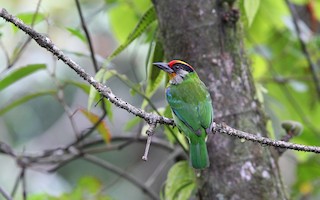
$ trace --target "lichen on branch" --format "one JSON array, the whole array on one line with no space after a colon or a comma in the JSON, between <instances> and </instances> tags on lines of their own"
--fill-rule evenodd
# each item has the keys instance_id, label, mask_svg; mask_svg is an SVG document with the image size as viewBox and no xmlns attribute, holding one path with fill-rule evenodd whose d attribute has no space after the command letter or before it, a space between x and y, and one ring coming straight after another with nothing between
<instances>
[{"instance_id":1,"label":"lichen on branch","mask_svg":"<svg viewBox=\"0 0 320 200\"><path fill-rule=\"evenodd\" d=\"M97 81L78 64L66 55L46 36L39 33L29 26L25 24L20 20L14 16L8 13L4 8L0 8L0 17L13 24L30 36L34 40L42 47L49 51L59 59L71 68L81 77L91 85L113 104L118 107L124 109L133 114L145 120L149 124L157 124L174 125L174 121L171 119L151 113L149 113L139 108L135 107L129 103L123 100L115 95L110 88ZM273 146L278 148L282 148L295 150L309 152L320 153L320 147L314 146L310 146L295 144L289 142L272 140L268 138L234 129L224 124L212 123L212 132L234 136L255 142L266 145ZM8 151L8 145L0 145L0 153L3 153L13 155L12 151Z\"/></svg>"}]
</instances>

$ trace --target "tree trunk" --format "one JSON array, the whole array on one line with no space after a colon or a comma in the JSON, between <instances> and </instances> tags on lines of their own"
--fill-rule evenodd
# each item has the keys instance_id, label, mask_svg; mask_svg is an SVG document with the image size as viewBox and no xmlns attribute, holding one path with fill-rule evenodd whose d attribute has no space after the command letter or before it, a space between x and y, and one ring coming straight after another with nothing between
<instances>
[{"instance_id":1,"label":"tree trunk","mask_svg":"<svg viewBox=\"0 0 320 200\"><path fill-rule=\"evenodd\" d=\"M213 102L216 121L225 123L237 129L267 136L266 119L261 105L257 99L250 69L243 47L240 23L237 19L239 12L230 8L226 2L220 4L213 0L186 0L182 1L172 0L153 0L157 13L161 37L168 60L175 59L185 60L193 66L210 91ZM209 135L207 142L211 166L202 172L199 181L199 199L206 199L210 200L217 199L286 199L286 197L277 165L277 158L273 157L269 148L250 142L244 142L239 139L219 134Z\"/></svg>"}]
</instances>

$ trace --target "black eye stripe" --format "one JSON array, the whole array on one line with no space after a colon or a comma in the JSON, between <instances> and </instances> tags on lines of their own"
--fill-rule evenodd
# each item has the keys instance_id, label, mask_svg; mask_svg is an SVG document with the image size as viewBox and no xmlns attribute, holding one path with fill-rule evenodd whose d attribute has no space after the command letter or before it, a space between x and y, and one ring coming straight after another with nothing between
<instances>
[{"instance_id":1,"label":"black eye stripe","mask_svg":"<svg viewBox=\"0 0 320 200\"><path fill-rule=\"evenodd\" d=\"M173 68L175 71L179 69L182 69L189 72L193 72L193 69L189 67L189 66L184 64L178 63L179 64L175 64L173 67Z\"/></svg>"}]
</instances>

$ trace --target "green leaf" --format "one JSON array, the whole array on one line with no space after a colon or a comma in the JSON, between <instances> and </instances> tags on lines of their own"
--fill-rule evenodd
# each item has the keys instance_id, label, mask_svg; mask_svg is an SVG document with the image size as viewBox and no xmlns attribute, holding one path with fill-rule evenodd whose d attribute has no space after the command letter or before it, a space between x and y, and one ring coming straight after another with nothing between
<instances>
[{"instance_id":1,"label":"green leaf","mask_svg":"<svg viewBox=\"0 0 320 200\"><path fill-rule=\"evenodd\" d=\"M244 0L244 8L248 22L249 27L250 27L253 21L258 10L260 4L260 0Z\"/></svg>"},{"instance_id":2,"label":"green leaf","mask_svg":"<svg viewBox=\"0 0 320 200\"><path fill-rule=\"evenodd\" d=\"M161 70L153 65L154 62L162 61L164 58L164 51L161 42L157 41L155 45L151 62L148 67L149 67L148 82L145 95L149 98L154 94L161 84L165 76L165 72L162 70ZM144 100L141 107L143 109L148 105L148 101Z\"/></svg>"},{"instance_id":3,"label":"green leaf","mask_svg":"<svg viewBox=\"0 0 320 200\"><path fill-rule=\"evenodd\" d=\"M33 65L28 65L15 70L10 73L6 76L0 80L0 91L9 86L15 82L41 69L45 69L47 65L43 64L31 64Z\"/></svg>"},{"instance_id":4,"label":"green leaf","mask_svg":"<svg viewBox=\"0 0 320 200\"><path fill-rule=\"evenodd\" d=\"M95 100L99 97L98 94L99 94L97 90L92 86L90 86L90 90L88 98L88 104L87 109L90 110L91 110L91 108L94 102L98 102Z\"/></svg>"},{"instance_id":5,"label":"green leaf","mask_svg":"<svg viewBox=\"0 0 320 200\"><path fill-rule=\"evenodd\" d=\"M79 29L75 29L71 27L67 27L66 29L73 35L80 39L81 41L86 42L87 40L85 36L83 35Z\"/></svg>"},{"instance_id":6,"label":"green leaf","mask_svg":"<svg viewBox=\"0 0 320 200\"><path fill-rule=\"evenodd\" d=\"M152 22L156 20L156 16L155 11L153 7L152 7L147 10L133 30L122 44L106 59L109 61L111 60L125 49L127 48L129 44L130 44L145 31ZM121 17L117 16L118 17L114 16L115 17L117 21L123 16L123 13L126 13L126 16L128 11L124 11L121 13ZM121 23L125 24L124 22Z\"/></svg>"},{"instance_id":7,"label":"green leaf","mask_svg":"<svg viewBox=\"0 0 320 200\"><path fill-rule=\"evenodd\" d=\"M141 121L141 118L139 117L134 117L133 119L129 120L125 126L124 130L127 131L133 130L131 129L140 123L139 122Z\"/></svg>"},{"instance_id":8,"label":"green leaf","mask_svg":"<svg viewBox=\"0 0 320 200\"><path fill-rule=\"evenodd\" d=\"M88 99L88 103L87 110L90 110L94 102L99 98L99 94L97 90L92 86L90 86L90 90ZM95 79L99 82L103 82L103 78L104 76L107 71L105 68L101 68L97 73L95 76Z\"/></svg>"},{"instance_id":9,"label":"green leaf","mask_svg":"<svg viewBox=\"0 0 320 200\"><path fill-rule=\"evenodd\" d=\"M141 0L116 0L118 1L114 3L110 3L113 5L109 5L110 9L108 12L108 14L110 21L111 27L115 36L120 43L122 43L126 40L128 36L132 31L142 15L151 5L151 1ZM121 19L121 21L118 20Z\"/></svg>"},{"instance_id":10,"label":"green leaf","mask_svg":"<svg viewBox=\"0 0 320 200\"><path fill-rule=\"evenodd\" d=\"M102 186L100 181L96 178L88 176L84 177L82 177L79 181L77 185L78 189L82 189L80 190L86 189L92 193L98 192L100 187Z\"/></svg>"},{"instance_id":11,"label":"green leaf","mask_svg":"<svg viewBox=\"0 0 320 200\"><path fill-rule=\"evenodd\" d=\"M265 88L264 88L262 84L258 83L255 84L256 90L256 98L257 98L259 102L263 103L264 102L264 98L263 94L269 93L267 92L269 91Z\"/></svg>"},{"instance_id":12,"label":"green leaf","mask_svg":"<svg viewBox=\"0 0 320 200\"><path fill-rule=\"evenodd\" d=\"M320 1L312 1L314 2L310 1L308 2L310 3L314 3L314 6L315 10L314 8L315 15L318 20L320 20L320 8L319 10L320 6Z\"/></svg>"},{"instance_id":13,"label":"green leaf","mask_svg":"<svg viewBox=\"0 0 320 200\"><path fill-rule=\"evenodd\" d=\"M90 85L89 85L86 83L80 82L69 80L65 81L66 83L77 87L87 94L89 95L90 91Z\"/></svg>"},{"instance_id":14,"label":"green leaf","mask_svg":"<svg viewBox=\"0 0 320 200\"><path fill-rule=\"evenodd\" d=\"M81 178L76 185L76 188L70 192L62 194L63 195L57 196L53 196L46 194L40 194L32 195L32 194L28 196L28 200L80 200L85 200L83 199L90 200L111 200L112 198L104 194L103 193L104 188L101 182L101 181L94 177L87 176L82 178Z\"/></svg>"},{"instance_id":15,"label":"green leaf","mask_svg":"<svg viewBox=\"0 0 320 200\"><path fill-rule=\"evenodd\" d=\"M289 1L295 4L301 5L305 5L309 2L311 1L309 0L291 0Z\"/></svg>"},{"instance_id":16,"label":"green leaf","mask_svg":"<svg viewBox=\"0 0 320 200\"><path fill-rule=\"evenodd\" d=\"M22 20L25 24L31 25L33 21L33 24L37 24L45 19L45 17L43 13L36 12L38 13L32 12L28 12L24 13L21 13L17 15L18 18ZM18 28L15 26L13 26L13 31L16 32L18 31Z\"/></svg>"},{"instance_id":17,"label":"green leaf","mask_svg":"<svg viewBox=\"0 0 320 200\"><path fill-rule=\"evenodd\" d=\"M113 117L112 106L113 104L105 98L104 99L104 100L106 108L107 115L110 121L114 120L113 119Z\"/></svg>"},{"instance_id":18,"label":"green leaf","mask_svg":"<svg viewBox=\"0 0 320 200\"><path fill-rule=\"evenodd\" d=\"M105 2L107 5L111 5L117 2L117 0L105 0Z\"/></svg>"},{"instance_id":19,"label":"green leaf","mask_svg":"<svg viewBox=\"0 0 320 200\"><path fill-rule=\"evenodd\" d=\"M253 76L257 81L260 78L264 77L268 71L268 66L266 60L262 55L254 53L254 54L251 55L251 59L254 70L252 71L253 75Z\"/></svg>"},{"instance_id":20,"label":"green leaf","mask_svg":"<svg viewBox=\"0 0 320 200\"><path fill-rule=\"evenodd\" d=\"M52 195L47 194L29 194L28 196L28 200L56 200L59 198L55 197L50 196ZM62 200L64 199L60 199L58 200Z\"/></svg>"},{"instance_id":21,"label":"green leaf","mask_svg":"<svg viewBox=\"0 0 320 200\"><path fill-rule=\"evenodd\" d=\"M181 161L177 163L169 170L166 183L165 190L165 199L168 200L189 200L192 193L196 188L196 177L194 171L189 165L187 161Z\"/></svg>"},{"instance_id":22,"label":"green leaf","mask_svg":"<svg viewBox=\"0 0 320 200\"><path fill-rule=\"evenodd\" d=\"M77 186L71 193L67 194L65 199L67 200L72 199L77 200L81 199L82 200L87 199L106 200L111 200L111 198L107 196L102 193L104 188L100 180L94 177L88 176L81 178L78 182Z\"/></svg>"},{"instance_id":23,"label":"green leaf","mask_svg":"<svg viewBox=\"0 0 320 200\"><path fill-rule=\"evenodd\" d=\"M51 90L47 91L39 92L31 94L24 96L19 99L13 101L9 104L0 109L0 115L2 115L12 109L32 99L36 98L40 96L49 95L53 95L57 92L54 90Z\"/></svg>"},{"instance_id":24,"label":"green leaf","mask_svg":"<svg viewBox=\"0 0 320 200\"><path fill-rule=\"evenodd\" d=\"M137 93L137 91L141 91L142 85L139 83L135 83L137 84L133 84L133 88L130 89L130 92L131 96L135 96ZM125 76L122 76L125 78L121 79L127 83L129 83L128 80L129 79Z\"/></svg>"},{"instance_id":25,"label":"green leaf","mask_svg":"<svg viewBox=\"0 0 320 200\"><path fill-rule=\"evenodd\" d=\"M27 12L25 13L21 13L17 15L18 18L22 20L25 24L31 24L33 20L34 19L34 24L36 24L44 20L45 18L44 14L42 13L36 12L38 13L31 12ZM35 18L34 17L34 15L36 15Z\"/></svg>"},{"instance_id":26,"label":"green leaf","mask_svg":"<svg viewBox=\"0 0 320 200\"><path fill-rule=\"evenodd\" d=\"M319 156L313 154L310 158L305 161L301 163L289 163L290 164L294 165L295 172L296 176L296 181L293 187L297 193L298 192L300 195L311 196L309 197L314 196L314 198L309 198L312 199L319 199L316 197L319 197L320 189L318 186L318 179L320 178L316 175L320 173L320 169L319 167L320 161ZM289 170L291 166L289 164ZM295 199L300 199L298 198L292 198Z\"/></svg>"},{"instance_id":27,"label":"green leaf","mask_svg":"<svg viewBox=\"0 0 320 200\"><path fill-rule=\"evenodd\" d=\"M101 68L97 73L95 77L96 80L102 83L106 82L106 81L112 77L113 77L114 73L118 73L114 70L106 70L105 68ZM88 104L87 109L90 110L94 102L98 102L101 98L101 95L99 95L98 91L92 86L91 85L88 93L89 95L88 100ZM106 99L104 97L104 101L106 106L107 115L110 120L112 120L113 116L112 109L112 103Z\"/></svg>"},{"instance_id":28,"label":"green leaf","mask_svg":"<svg viewBox=\"0 0 320 200\"><path fill-rule=\"evenodd\" d=\"M277 32L282 31L284 26L284 22L283 18L289 15L288 8L284 1L265 0L259 1L260 2L258 11L254 18L254 23L251 24L249 31L250 36L250 40L255 42L257 44L265 44L268 39L272 36L276 36L276 38L271 38L273 43L280 43L275 41L279 41ZM243 13L246 13L242 5ZM285 45L282 45L282 49L283 47Z\"/></svg>"},{"instance_id":29,"label":"green leaf","mask_svg":"<svg viewBox=\"0 0 320 200\"><path fill-rule=\"evenodd\" d=\"M67 80L66 83L72 85L76 86L77 87L87 94L89 95L90 93L90 85L89 85L85 83L69 80ZM112 107L112 103L105 98L104 97L104 101L106 108L108 118L112 121L113 117ZM100 100L100 96L98 95L96 95L94 101L92 103L95 101L96 102L98 102Z\"/></svg>"},{"instance_id":30,"label":"green leaf","mask_svg":"<svg viewBox=\"0 0 320 200\"><path fill-rule=\"evenodd\" d=\"M112 7L108 13L108 14L110 21L112 31L117 40L121 43L125 42L126 39L130 33L134 28L134 27L137 22L137 15L134 11L129 5L122 3L117 3L117 5ZM119 23L119 19L121 19L121 23Z\"/></svg>"}]
</instances>

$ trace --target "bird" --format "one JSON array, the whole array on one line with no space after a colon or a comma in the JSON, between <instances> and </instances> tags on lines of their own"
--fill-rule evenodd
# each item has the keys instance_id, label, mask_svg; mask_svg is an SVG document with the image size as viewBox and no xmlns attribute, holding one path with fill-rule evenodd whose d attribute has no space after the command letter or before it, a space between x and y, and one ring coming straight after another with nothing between
<instances>
[{"instance_id":1,"label":"bird","mask_svg":"<svg viewBox=\"0 0 320 200\"><path fill-rule=\"evenodd\" d=\"M200 79L193 67L187 63L181 60L173 60L167 63L161 62L153 63L155 66L168 73L169 79L169 83L165 91L167 101L171 109L174 121L178 128L186 137L189 143L189 155L191 162L191 166L196 169L203 169L210 166L206 142L207 136L211 131L211 127L214 115L211 97L206 86Z\"/></svg>"}]
</instances>

